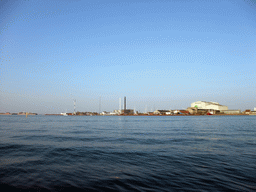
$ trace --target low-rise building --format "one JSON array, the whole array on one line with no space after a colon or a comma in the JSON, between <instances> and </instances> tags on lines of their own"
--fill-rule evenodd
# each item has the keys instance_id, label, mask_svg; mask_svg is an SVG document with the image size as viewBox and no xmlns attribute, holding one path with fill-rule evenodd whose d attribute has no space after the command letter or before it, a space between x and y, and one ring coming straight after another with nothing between
<instances>
[{"instance_id":1,"label":"low-rise building","mask_svg":"<svg viewBox=\"0 0 256 192\"><path fill-rule=\"evenodd\" d=\"M206 115L208 113L213 111L214 110L204 109L198 109L197 114L198 115ZM213 114L215 114L214 112Z\"/></svg>"},{"instance_id":2,"label":"low-rise building","mask_svg":"<svg viewBox=\"0 0 256 192\"><path fill-rule=\"evenodd\" d=\"M220 110L220 113L229 114L240 114L241 112L241 110L239 109L235 110Z\"/></svg>"},{"instance_id":3,"label":"low-rise building","mask_svg":"<svg viewBox=\"0 0 256 192\"><path fill-rule=\"evenodd\" d=\"M251 112L249 115L256 115L256 110L252 111Z\"/></svg>"},{"instance_id":4,"label":"low-rise building","mask_svg":"<svg viewBox=\"0 0 256 192\"><path fill-rule=\"evenodd\" d=\"M153 112L153 114L158 115L166 115L166 113L172 112L169 110L157 110Z\"/></svg>"},{"instance_id":5,"label":"low-rise building","mask_svg":"<svg viewBox=\"0 0 256 192\"><path fill-rule=\"evenodd\" d=\"M110 115L110 112L103 111L103 112L99 114L104 116L105 115Z\"/></svg>"},{"instance_id":6,"label":"low-rise building","mask_svg":"<svg viewBox=\"0 0 256 192\"><path fill-rule=\"evenodd\" d=\"M121 110L114 110L113 113L120 114L121 114Z\"/></svg>"},{"instance_id":7,"label":"low-rise building","mask_svg":"<svg viewBox=\"0 0 256 192\"><path fill-rule=\"evenodd\" d=\"M173 110L174 115L175 114L179 114L181 112L178 110Z\"/></svg>"},{"instance_id":8,"label":"low-rise building","mask_svg":"<svg viewBox=\"0 0 256 192\"><path fill-rule=\"evenodd\" d=\"M195 115L193 114L197 114L198 110L198 108L194 107L188 107L187 110L190 114Z\"/></svg>"},{"instance_id":9,"label":"low-rise building","mask_svg":"<svg viewBox=\"0 0 256 192\"><path fill-rule=\"evenodd\" d=\"M110 112L109 115L118 115L119 113L114 112Z\"/></svg>"},{"instance_id":10,"label":"low-rise building","mask_svg":"<svg viewBox=\"0 0 256 192\"><path fill-rule=\"evenodd\" d=\"M189 114L189 111L185 110L179 110L180 114Z\"/></svg>"},{"instance_id":11,"label":"low-rise building","mask_svg":"<svg viewBox=\"0 0 256 192\"><path fill-rule=\"evenodd\" d=\"M251 112L251 111L252 110L248 109L244 111L244 113L249 115Z\"/></svg>"},{"instance_id":12,"label":"low-rise building","mask_svg":"<svg viewBox=\"0 0 256 192\"><path fill-rule=\"evenodd\" d=\"M125 115L131 115L135 114L134 111L134 109L125 109L121 110L121 113Z\"/></svg>"}]
</instances>

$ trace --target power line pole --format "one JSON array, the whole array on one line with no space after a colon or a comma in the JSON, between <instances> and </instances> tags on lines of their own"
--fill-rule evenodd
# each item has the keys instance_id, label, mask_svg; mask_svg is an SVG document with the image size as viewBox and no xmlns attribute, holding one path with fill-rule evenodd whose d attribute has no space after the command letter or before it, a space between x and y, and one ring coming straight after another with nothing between
<instances>
[{"instance_id":1,"label":"power line pole","mask_svg":"<svg viewBox=\"0 0 256 192\"><path fill-rule=\"evenodd\" d=\"M99 102L99 114L100 116L101 108L101 97L100 95Z\"/></svg>"}]
</instances>

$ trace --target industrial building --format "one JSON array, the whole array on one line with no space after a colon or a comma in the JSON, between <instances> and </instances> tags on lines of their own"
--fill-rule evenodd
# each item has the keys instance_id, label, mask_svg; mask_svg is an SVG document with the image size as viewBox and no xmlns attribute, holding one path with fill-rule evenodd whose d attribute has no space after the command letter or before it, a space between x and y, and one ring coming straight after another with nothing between
<instances>
[{"instance_id":1,"label":"industrial building","mask_svg":"<svg viewBox=\"0 0 256 192\"><path fill-rule=\"evenodd\" d=\"M133 115L139 113L137 112L133 109L127 109L127 106L126 97L124 97L124 109L120 111L122 112L120 113L123 115ZM120 104L120 109L121 109L121 105Z\"/></svg>"},{"instance_id":2,"label":"industrial building","mask_svg":"<svg viewBox=\"0 0 256 192\"><path fill-rule=\"evenodd\" d=\"M227 114L240 114L241 112L241 110L239 109L235 110L220 110L220 113Z\"/></svg>"},{"instance_id":3,"label":"industrial building","mask_svg":"<svg viewBox=\"0 0 256 192\"><path fill-rule=\"evenodd\" d=\"M228 110L228 107L226 106L218 104L220 103L214 102L198 101L196 102L195 102L191 104L191 108L194 108L208 110L214 110L219 111L224 110Z\"/></svg>"}]
</instances>

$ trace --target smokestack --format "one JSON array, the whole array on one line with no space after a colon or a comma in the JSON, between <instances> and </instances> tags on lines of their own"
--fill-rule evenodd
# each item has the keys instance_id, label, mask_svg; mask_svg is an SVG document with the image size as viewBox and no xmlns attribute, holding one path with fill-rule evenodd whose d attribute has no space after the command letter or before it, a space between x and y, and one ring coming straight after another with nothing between
<instances>
[{"instance_id":1,"label":"smokestack","mask_svg":"<svg viewBox=\"0 0 256 192\"><path fill-rule=\"evenodd\" d=\"M124 97L124 110L126 110L126 97Z\"/></svg>"}]
</instances>

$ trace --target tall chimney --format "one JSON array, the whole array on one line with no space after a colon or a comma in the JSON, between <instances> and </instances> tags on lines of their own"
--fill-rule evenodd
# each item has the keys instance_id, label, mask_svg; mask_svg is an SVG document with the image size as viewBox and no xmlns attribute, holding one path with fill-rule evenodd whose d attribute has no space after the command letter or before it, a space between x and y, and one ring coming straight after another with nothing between
<instances>
[{"instance_id":1,"label":"tall chimney","mask_svg":"<svg viewBox=\"0 0 256 192\"><path fill-rule=\"evenodd\" d=\"M124 110L126 110L126 97L124 97Z\"/></svg>"}]
</instances>

